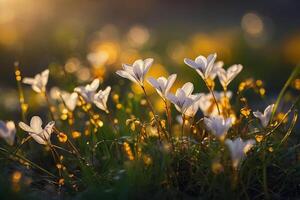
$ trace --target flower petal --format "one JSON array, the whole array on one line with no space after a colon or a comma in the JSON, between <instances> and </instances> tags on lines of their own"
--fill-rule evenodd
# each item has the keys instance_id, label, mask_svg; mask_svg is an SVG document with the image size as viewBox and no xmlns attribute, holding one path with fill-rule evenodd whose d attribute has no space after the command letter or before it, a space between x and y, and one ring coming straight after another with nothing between
<instances>
[{"instance_id":1,"label":"flower petal","mask_svg":"<svg viewBox=\"0 0 300 200\"><path fill-rule=\"evenodd\" d=\"M30 127L32 128L35 133L39 133L42 132L43 128L42 130L42 122L41 118L37 116L33 116L31 119L30 123Z\"/></svg>"}]
</instances>

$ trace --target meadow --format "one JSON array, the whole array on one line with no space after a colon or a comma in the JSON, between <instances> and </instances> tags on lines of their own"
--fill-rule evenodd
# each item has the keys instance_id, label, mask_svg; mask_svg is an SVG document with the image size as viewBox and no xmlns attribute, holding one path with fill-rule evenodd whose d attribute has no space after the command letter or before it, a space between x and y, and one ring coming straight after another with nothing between
<instances>
[{"instance_id":1,"label":"meadow","mask_svg":"<svg viewBox=\"0 0 300 200\"><path fill-rule=\"evenodd\" d=\"M225 63L219 60L215 53L180 60L189 73L176 72L167 76L163 74L149 75L149 69L160 71L160 67L153 58L139 58L131 63L124 63L111 73L117 81L107 83L97 76L93 79L79 82L74 76L74 65L68 65L66 69L51 65L39 73L31 77L22 72L22 66L16 62L13 71L18 91L20 109L18 113L20 120L2 118L0 124L0 153L1 157L0 198L22 199L182 199L297 199L300 195L299 136L296 135L299 103L299 80L300 66L296 67L275 98L268 98L264 80L250 78L237 82L235 78L244 72L243 63ZM197 82L182 82L182 78L193 73L197 78ZM44 102L44 106L34 106L35 102L29 100L32 95ZM47 80L56 79L59 84L49 89ZM200 89L193 85L202 85ZM236 87L230 87L235 82Z\"/></svg>"}]
</instances>

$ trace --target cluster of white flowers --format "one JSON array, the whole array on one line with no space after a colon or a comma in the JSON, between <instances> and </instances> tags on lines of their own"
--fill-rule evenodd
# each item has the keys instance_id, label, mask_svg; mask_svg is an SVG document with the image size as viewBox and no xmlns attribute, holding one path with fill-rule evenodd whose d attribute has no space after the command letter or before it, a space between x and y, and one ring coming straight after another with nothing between
<instances>
[{"instance_id":1,"label":"cluster of white flowers","mask_svg":"<svg viewBox=\"0 0 300 200\"><path fill-rule=\"evenodd\" d=\"M233 65L226 70L223 67L224 63L221 61L215 62L218 55L212 54L207 57L199 55L194 61L188 58L184 59L184 63L196 70L205 83L209 80L214 80L217 76L225 92L220 92L212 91L208 94L200 93L193 94L194 86L191 82L186 83L173 94L169 92L177 77L177 74L171 74L168 78L160 77L156 79L152 77L147 79L148 83L156 90L159 95L166 103L168 101L175 105L176 110L183 115L181 116L194 117L200 108L204 116L204 120L207 130L222 142L226 144L230 150L233 163L233 166L237 168L240 162L244 157L246 153L254 144L255 140L249 140L243 141L240 137L234 140L226 139L226 135L231 128L233 123L231 117L224 117L218 110L216 103L212 101L212 97L217 101L226 96L229 100L233 94L226 89L230 83L241 71L243 67L239 64ZM79 95L88 103L92 103L100 109L108 113L107 101L111 90L110 85L106 89L97 91L100 84L100 80L96 79L89 84L75 88L73 93L63 92L59 93L64 104L69 111L73 111L77 104ZM51 121L42 129L42 121L40 117L34 115L30 122L30 126L21 121L18 126L25 131L38 143L44 145L50 144L50 138L54 128L55 122ZM135 61L132 65L123 64L123 69L116 72L121 77L126 78L139 85L144 89L145 77L155 59L149 58L148 59ZM31 85L32 89L38 93L46 93L46 86L48 82L49 71L48 69L32 78L24 78L23 83ZM0 121L0 135L8 144L13 145L15 138L16 130L14 122L6 122ZM257 111L252 114L259 119L263 128L267 127L270 121L274 105L270 105L265 109L264 113Z\"/></svg>"},{"instance_id":2,"label":"cluster of white flowers","mask_svg":"<svg viewBox=\"0 0 300 200\"><path fill-rule=\"evenodd\" d=\"M108 113L107 103L108 97L110 93L111 89L111 87L109 86L104 90L99 90L97 93L98 86L99 88L100 83L99 79L95 79L91 84L87 84L87 85L83 87L84 86L76 87L74 90L74 91L80 94L85 100L86 101L90 103L94 103L98 108Z\"/></svg>"},{"instance_id":3,"label":"cluster of white flowers","mask_svg":"<svg viewBox=\"0 0 300 200\"><path fill-rule=\"evenodd\" d=\"M92 83L87 85L83 87L78 87L74 89L74 92L70 93L64 91L60 92L61 99L66 107L69 111L74 111L78 100L78 96L80 95L89 103L93 103L100 109L108 113L107 102L111 87L108 87L104 90L100 90L97 92L100 83L98 79L95 79ZM23 130L27 132L36 142L40 144L45 145L51 144L50 138L54 128L55 122L53 121L49 122L43 129L42 127L43 121L39 116L35 116L31 118L30 125L25 124L27 123L21 122L19 123L19 127ZM46 86L48 82L49 75L49 71L48 69L38 74L33 78L24 78L23 83L31 85L33 90L38 93L46 93ZM16 131L15 125L13 121L6 122L0 121L0 137L4 139L9 145L13 145L14 143Z\"/></svg>"},{"instance_id":4,"label":"cluster of white flowers","mask_svg":"<svg viewBox=\"0 0 300 200\"><path fill-rule=\"evenodd\" d=\"M221 61L215 62L217 57L216 53L215 53L205 57L201 55L194 60L188 59L189 58L184 59L184 63L196 70L196 71L206 84L208 80L214 80L217 76L225 92L219 92L212 91L212 93L206 94L202 93L192 94L195 86L189 82L185 84L180 88L178 88L175 94L169 93L169 91L176 79L177 75L173 73L169 78L161 77L156 79L151 77L148 80L149 84L154 88L164 101L169 101L174 104L176 110L180 112L183 116L194 117L198 110L200 108L204 115L204 122L208 130L215 136L223 142L225 140L227 132L228 132L232 125L232 120L230 117L226 118L217 112L217 106L211 101L212 96L218 100L225 96L230 99L232 95L231 91L227 91L228 86L238 74L242 71L243 67L242 65L238 64L233 65L226 70L223 67L224 63ZM131 65L123 64L123 70L117 71L117 74L124 78L126 78L143 87L146 74L149 70L153 62L152 57L144 60L137 60ZM230 149L233 165L236 168L247 152L255 143L253 139L244 141L240 137L234 140L226 139L225 143L228 147ZM252 114L256 117L259 118L264 128L269 124L270 118L274 105L268 106L263 114L257 111ZM213 111L207 112L210 107L213 107Z\"/></svg>"}]
</instances>

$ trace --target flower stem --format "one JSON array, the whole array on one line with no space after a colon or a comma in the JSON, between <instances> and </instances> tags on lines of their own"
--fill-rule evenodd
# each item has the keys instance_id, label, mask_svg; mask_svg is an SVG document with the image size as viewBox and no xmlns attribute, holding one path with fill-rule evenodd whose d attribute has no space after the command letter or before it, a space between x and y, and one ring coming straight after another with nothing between
<instances>
[{"instance_id":1,"label":"flower stem","mask_svg":"<svg viewBox=\"0 0 300 200\"><path fill-rule=\"evenodd\" d=\"M218 103L214 94L212 90L209 86L206 80L204 79L205 84L209 91L212 95L215 103L217 107L218 113L220 116L221 114L220 109Z\"/></svg>"},{"instance_id":2,"label":"flower stem","mask_svg":"<svg viewBox=\"0 0 300 200\"><path fill-rule=\"evenodd\" d=\"M112 126L118 139L120 138L120 133L114 122L113 117L111 113L112 112L106 112L107 116L108 116L109 120L112 124Z\"/></svg>"},{"instance_id":3,"label":"flower stem","mask_svg":"<svg viewBox=\"0 0 300 200\"><path fill-rule=\"evenodd\" d=\"M181 139L183 139L184 133L185 117L184 113L182 116L182 120L181 133Z\"/></svg>"},{"instance_id":4,"label":"flower stem","mask_svg":"<svg viewBox=\"0 0 300 200\"><path fill-rule=\"evenodd\" d=\"M263 144L263 187L265 198L266 199L270 199L270 197L268 191L267 176L266 161L266 141L264 141Z\"/></svg>"},{"instance_id":5,"label":"flower stem","mask_svg":"<svg viewBox=\"0 0 300 200\"><path fill-rule=\"evenodd\" d=\"M18 153L13 153L12 156L14 156L28 163L33 167L38 169L43 172L54 178L57 178L57 176L48 171L42 167L34 163L21 155L17 154ZM1 151L7 154L11 154L10 152L5 149L0 147L0 151Z\"/></svg>"},{"instance_id":6,"label":"flower stem","mask_svg":"<svg viewBox=\"0 0 300 200\"><path fill-rule=\"evenodd\" d=\"M174 143L172 139L172 132L171 134L172 128L172 120L171 113L171 109L168 105L168 104L167 100L164 100L166 112L167 122L168 120L168 125L169 139L172 146L173 151L174 149Z\"/></svg>"},{"instance_id":7,"label":"flower stem","mask_svg":"<svg viewBox=\"0 0 300 200\"><path fill-rule=\"evenodd\" d=\"M55 120L54 115L52 111L52 106L49 99L48 95L46 91L43 92L48 106L50 113L51 118L54 122Z\"/></svg>"},{"instance_id":8,"label":"flower stem","mask_svg":"<svg viewBox=\"0 0 300 200\"><path fill-rule=\"evenodd\" d=\"M164 101L165 105L166 115L168 123L168 127L169 137L171 137L171 132L172 122L171 115L171 111L168 105L168 103L165 99Z\"/></svg>"},{"instance_id":9,"label":"flower stem","mask_svg":"<svg viewBox=\"0 0 300 200\"><path fill-rule=\"evenodd\" d=\"M162 129L160 130L163 131L167 139L167 133L166 135L165 131L161 125L159 119L158 119L153 107L149 98L144 87L145 86L141 86L142 89L146 98L147 102L149 106L150 111L153 113L155 121L156 121L158 128Z\"/></svg>"},{"instance_id":10,"label":"flower stem","mask_svg":"<svg viewBox=\"0 0 300 200\"><path fill-rule=\"evenodd\" d=\"M21 82L22 78L21 76L21 72L19 68L19 63L17 62L13 65L15 65L15 77L17 82L17 86L19 95L19 100L22 114L22 118L23 122L26 122L26 116L27 106L25 102L24 94Z\"/></svg>"}]
</instances>

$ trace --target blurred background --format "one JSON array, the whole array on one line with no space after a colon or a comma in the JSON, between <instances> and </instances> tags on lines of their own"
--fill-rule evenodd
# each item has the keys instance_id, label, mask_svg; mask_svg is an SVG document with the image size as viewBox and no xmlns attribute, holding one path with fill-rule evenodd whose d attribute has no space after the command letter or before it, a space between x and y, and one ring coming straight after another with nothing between
<instances>
[{"instance_id":1,"label":"blurred background","mask_svg":"<svg viewBox=\"0 0 300 200\"><path fill-rule=\"evenodd\" d=\"M67 90L73 88L63 81L69 80L67 74L77 79L68 82L83 84L96 77L109 84L123 84L118 82L114 72L121 67L121 63L132 63L135 59L151 57L155 58L155 69L149 73L153 76L167 75L175 72L181 75L178 81L178 86L187 81L193 81L198 88L202 83L197 74L183 63L184 57L193 58L199 55L207 55L214 52L218 53L218 60L223 60L226 67L239 63L244 66L244 72L237 78L240 80L251 77L264 80L268 92L276 94L300 59L300 2L296 0L259 0L243 1L229 0L225 1L213 0L191 0L187 1L177 0L129 0L123 1L101 0L0 0L0 89L2 94L0 98L2 107L12 111L17 108L18 101L16 83L14 75L14 63L19 62L23 76L32 76L49 67L51 69L50 86L57 85Z\"/></svg>"}]
</instances>

